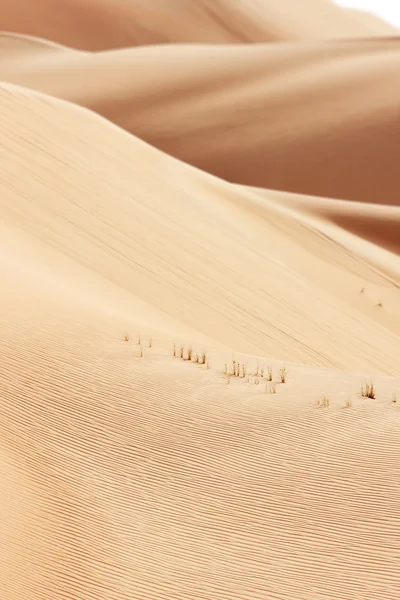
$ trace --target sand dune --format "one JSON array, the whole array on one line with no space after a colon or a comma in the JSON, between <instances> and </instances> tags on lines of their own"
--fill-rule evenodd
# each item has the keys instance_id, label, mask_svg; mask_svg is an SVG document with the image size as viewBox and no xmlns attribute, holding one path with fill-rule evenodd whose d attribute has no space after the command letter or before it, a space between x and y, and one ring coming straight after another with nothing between
<instances>
[{"instance_id":1,"label":"sand dune","mask_svg":"<svg viewBox=\"0 0 400 600\"><path fill-rule=\"evenodd\" d=\"M349 11L335 5L329 0L304 0L300 3L289 0L236 0L167 0L70 0L14 0L11 4L6 0L0 0L0 30L32 35L41 37L84 50L99 50L138 45L172 43L244 43L278 41L395 35L399 33L397 29L373 16L357 11Z\"/></svg>"},{"instance_id":2,"label":"sand dune","mask_svg":"<svg viewBox=\"0 0 400 600\"><path fill-rule=\"evenodd\" d=\"M262 217L248 209L255 201L250 193L210 177L159 152L90 113L66 104L59 105L46 96L36 96L5 86L2 101L5 136L5 177L3 199L5 217L62 252L77 259L96 272L138 296L141 300L221 343L249 352L328 366L380 369L388 373L396 373L400 339L380 323L380 311L360 319L359 290L367 279L375 291L393 290L400 280L399 272L393 271L389 278L326 240L292 215L281 214L276 204L264 202ZM336 288L332 297L328 279L335 280L339 268L342 288ZM372 337L378 341L374 348L366 342ZM290 292L294 285L299 290L295 299ZM365 346L355 353L353 348L361 344L365 340ZM335 333L330 329L333 322L338 325ZM22 167L25 178L17 177ZM342 355L337 349L342 344Z\"/></svg>"},{"instance_id":3,"label":"sand dune","mask_svg":"<svg viewBox=\"0 0 400 600\"><path fill-rule=\"evenodd\" d=\"M398 205L398 174L396 150L400 143L400 81L397 76L400 66L400 42L396 39L367 40L330 43L279 44L244 46L191 46L151 47L99 53L62 52L49 46L41 48L40 58L30 52L23 53L16 49L16 41L14 37L0 65L0 77L5 81L26 86L87 106L164 151L227 180L243 184L299 193L368 202Z\"/></svg>"},{"instance_id":4,"label":"sand dune","mask_svg":"<svg viewBox=\"0 0 400 600\"><path fill-rule=\"evenodd\" d=\"M274 395L265 394L265 386L237 379L226 385L222 364L227 356L217 343L266 356L276 375L281 359L397 373L400 345L397 283L304 219L298 208L228 184L172 159L88 111L12 85L2 85L0 98L3 121L4 168L1 183L2 223L0 241L0 264L3 284L0 377L2 397L0 501L3 519L0 592L6 600L65 598L210 599L396 600L398 593L396 546L399 462L398 406L389 400L400 379L375 375L378 400L356 397L363 374L287 364L290 378ZM169 328L180 321L180 339L210 346L211 369L172 358ZM379 322L389 306L375 309L373 295L397 293L389 326ZM332 224L332 233L342 231L345 243L370 244ZM319 409L314 405L322 393L330 395L330 409ZM143 358L136 343L136 330L141 331ZM343 409L346 396L353 398L353 408ZM128 343L121 336L126 329L134 334ZM400 258L381 249L399 267Z\"/></svg>"},{"instance_id":5,"label":"sand dune","mask_svg":"<svg viewBox=\"0 0 400 600\"><path fill-rule=\"evenodd\" d=\"M0 600L398 600L400 588L398 561L400 450L400 213L397 157L400 140L400 32L370 15L339 8L327 0L17 0L0 2L0 84L1 144L0 195L0 274L2 283L0 337ZM375 385L371 398L359 393L368 381Z\"/></svg>"}]
</instances>

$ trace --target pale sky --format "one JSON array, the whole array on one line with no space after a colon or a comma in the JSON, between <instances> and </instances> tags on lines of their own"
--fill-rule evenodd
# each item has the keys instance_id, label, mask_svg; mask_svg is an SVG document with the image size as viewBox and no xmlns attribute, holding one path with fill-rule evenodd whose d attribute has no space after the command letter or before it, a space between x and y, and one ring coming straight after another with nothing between
<instances>
[{"instance_id":1,"label":"pale sky","mask_svg":"<svg viewBox=\"0 0 400 600\"><path fill-rule=\"evenodd\" d=\"M369 11L377 15L396 26L400 28L400 0L334 0L336 4L349 8L354 8Z\"/></svg>"}]
</instances>

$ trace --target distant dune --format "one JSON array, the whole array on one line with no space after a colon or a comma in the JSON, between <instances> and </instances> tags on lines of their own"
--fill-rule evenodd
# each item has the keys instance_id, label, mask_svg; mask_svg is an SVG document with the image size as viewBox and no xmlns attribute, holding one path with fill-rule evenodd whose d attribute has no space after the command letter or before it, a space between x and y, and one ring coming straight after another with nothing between
<instances>
[{"instance_id":1,"label":"distant dune","mask_svg":"<svg viewBox=\"0 0 400 600\"><path fill-rule=\"evenodd\" d=\"M99 50L149 44L180 43L242 43L379 36L399 34L395 28L375 17L356 11L344 10L328 0L302 0L298 2L291 0L177 0L15 0L0 0L0 30L38 36L82 50Z\"/></svg>"},{"instance_id":2,"label":"distant dune","mask_svg":"<svg viewBox=\"0 0 400 600\"><path fill-rule=\"evenodd\" d=\"M51 46L43 46L39 59L31 50L19 52L14 36L7 52L7 38L3 38L3 59L0 63L0 76L3 80L29 87L87 106L152 144L174 156L232 182L298 193L376 203L399 205L397 149L400 145L399 111L400 101L400 40L389 39L323 43L286 44L242 46L158 46L98 53L61 52Z\"/></svg>"}]
</instances>

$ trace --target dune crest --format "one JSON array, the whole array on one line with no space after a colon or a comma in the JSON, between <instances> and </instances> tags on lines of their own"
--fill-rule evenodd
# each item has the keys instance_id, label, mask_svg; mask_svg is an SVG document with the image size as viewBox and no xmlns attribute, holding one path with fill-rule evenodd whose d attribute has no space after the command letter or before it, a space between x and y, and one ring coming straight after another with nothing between
<instances>
[{"instance_id":1,"label":"dune crest","mask_svg":"<svg viewBox=\"0 0 400 600\"><path fill-rule=\"evenodd\" d=\"M14 0L11 4L6 0L0 0L0 30L9 31L41 37L82 50L99 50L153 44L178 43L203 43L210 44L254 43L280 41L380 36L399 34L398 30L387 23L369 15L343 9L328 0L302 0L301 4L288 0L234 0L151 0L56 0Z\"/></svg>"},{"instance_id":2,"label":"dune crest","mask_svg":"<svg viewBox=\"0 0 400 600\"><path fill-rule=\"evenodd\" d=\"M48 47L47 59L43 48L39 62L27 52L10 61L6 57L0 64L0 76L3 80L35 89L88 107L160 149L215 175L235 183L311 195L367 202L398 205L398 174L396 150L400 143L399 117L400 81L397 76L400 66L400 40L381 39L325 43L218 46L156 46L99 53L59 52Z\"/></svg>"}]
</instances>

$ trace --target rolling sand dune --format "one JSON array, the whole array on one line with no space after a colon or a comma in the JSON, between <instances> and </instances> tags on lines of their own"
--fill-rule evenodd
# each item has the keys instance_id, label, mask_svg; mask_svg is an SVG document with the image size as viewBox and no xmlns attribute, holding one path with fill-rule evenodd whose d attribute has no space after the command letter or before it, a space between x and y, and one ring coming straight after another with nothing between
<instances>
[{"instance_id":1,"label":"rolling sand dune","mask_svg":"<svg viewBox=\"0 0 400 600\"><path fill-rule=\"evenodd\" d=\"M143 139L174 156L223 178L237 183L299 193L368 202L399 205L397 153L400 142L400 38L323 43L218 46L157 46L98 53L67 52L44 45L39 54L19 51L15 37L11 38L8 50L6 36L3 40L4 56L0 64L0 76L3 80L35 89L87 106Z\"/></svg>"},{"instance_id":2,"label":"rolling sand dune","mask_svg":"<svg viewBox=\"0 0 400 600\"><path fill-rule=\"evenodd\" d=\"M380 311L375 310L373 318L361 317L358 301L360 287L368 280L376 291L396 290L400 279L399 270L384 274L348 253L342 246L325 239L291 213L281 212L275 203L263 202L263 214L251 213L256 200L250 193L208 176L161 153L91 113L13 88L5 87L2 100L5 137L5 187L3 193L5 218L103 276L109 278L147 303L221 343L250 352L328 366L370 369L374 367L388 373L396 373L400 339L380 323ZM331 293L327 279L337 280L337 269L340 273L341 286ZM377 340L376 348L367 343L371 337ZM294 286L299 292L295 298L289 292ZM22 167L25 178L17 177ZM333 322L337 324L335 332L330 328ZM336 349L343 344L342 353Z\"/></svg>"},{"instance_id":3,"label":"rolling sand dune","mask_svg":"<svg viewBox=\"0 0 400 600\"><path fill-rule=\"evenodd\" d=\"M399 405L390 401L393 390L400 387L400 377L375 376L377 400L356 397L363 374L288 364L288 381L273 395L265 394L265 383L234 378L227 386L222 367L228 357L218 342L268 356L275 373L281 364L276 358L398 374L400 335L394 331L398 301L389 326L379 322L388 307L374 308L373 294L398 294L400 257L380 249L394 265L392 281L349 247L370 248L371 244L332 224L332 234L341 232L348 247L328 237L304 217L306 209L277 203L275 198L228 184L176 161L88 111L12 85L2 85L0 97L4 146L1 200L0 266L3 286L1 336L0 503L2 515L1 597L7 600L69 598L86 599L169 599L396 600L399 588L397 560L399 449ZM172 357L170 328L180 321L180 339L210 344L211 369ZM330 396L331 408L319 409L314 404L323 392ZM140 330L143 356L136 342L136 330ZM353 407L343 409L347 395L353 399ZM128 343L122 339L124 330L133 333Z\"/></svg>"},{"instance_id":4,"label":"rolling sand dune","mask_svg":"<svg viewBox=\"0 0 400 600\"><path fill-rule=\"evenodd\" d=\"M295 40L395 35L399 32L389 24L362 12L345 10L326 0L304 0L300 3L291 0L238 0L151 0L30 0L0 0L0 30L32 35L45 38L83 50L99 50L138 45L172 43L242 43Z\"/></svg>"},{"instance_id":5,"label":"rolling sand dune","mask_svg":"<svg viewBox=\"0 0 400 600\"><path fill-rule=\"evenodd\" d=\"M341 9L324 0L16 0L0 4L0 79L0 275L2 283L0 337L0 600L396 600L400 597L399 554L400 511L400 220L398 150L400 143L400 36L397 30L367 14Z\"/></svg>"}]
</instances>

